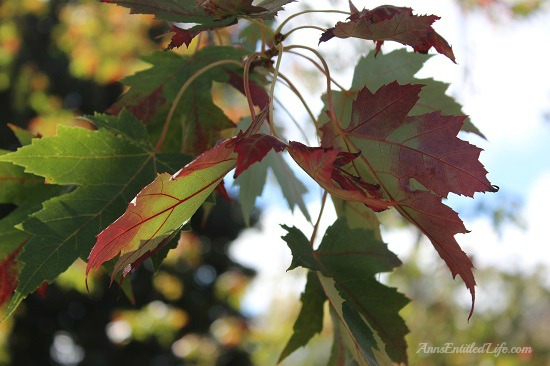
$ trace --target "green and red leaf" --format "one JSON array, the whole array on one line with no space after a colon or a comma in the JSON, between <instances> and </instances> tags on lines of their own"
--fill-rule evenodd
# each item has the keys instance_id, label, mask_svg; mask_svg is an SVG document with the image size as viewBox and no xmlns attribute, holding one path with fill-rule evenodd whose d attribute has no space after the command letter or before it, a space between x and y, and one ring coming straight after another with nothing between
<instances>
[{"instance_id":1,"label":"green and red leaf","mask_svg":"<svg viewBox=\"0 0 550 366\"><path fill-rule=\"evenodd\" d=\"M124 213L97 236L97 240L88 258L87 275L93 270L97 270L102 264L120 255L115 264L112 275L113 279L118 273L122 273L122 280L134 268L154 253L178 232L191 218L211 193L220 185L224 178L237 164L237 155L235 149L241 139L252 137L261 139L262 135L255 135L265 119L265 111L263 111L245 132L223 142L200 155L173 175L167 173L159 174L154 181L141 190L130 203Z\"/></svg>"},{"instance_id":2,"label":"green and red leaf","mask_svg":"<svg viewBox=\"0 0 550 366\"><path fill-rule=\"evenodd\" d=\"M352 105L349 123L345 129L334 127L335 121L330 121L323 126L322 146L340 148L360 155L354 162L351 173L365 181L372 181L378 185L386 201L394 203L397 210L428 237L450 269L453 277L459 274L472 294L472 311L475 298L475 282L472 270L472 262L460 248L454 237L458 233L465 233L466 229L456 213L441 202L451 192L472 197L475 192L496 192L496 187L492 186L486 177L487 172L479 160L481 149L457 138L466 116L443 116L439 111L417 116L409 116L419 97L422 85L401 85L394 82L379 88L374 94L366 87L360 91Z\"/></svg>"},{"instance_id":3,"label":"green and red leaf","mask_svg":"<svg viewBox=\"0 0 550 366\"><path fill-rule=\"evenodd\" d=\"M388 160L378 160L374 169L380 173L390 174L398 178L405 187L412 178L444 198L451 192L472 197L475 192L485 192L494 190L486 176L487 172L479 160L481 149L458 138L457 135L464 122L465 116L442 116L438 111L420 116L406 117L408 113L417 101L422 85L400 85L395 82L380 88L374 95L366 88L362 89L352 105L352 120L344 132L348 135L358 138L362 149L370 152L381 151Z\"/></svg>"},{"instance_id":4,"label":"green and red leaf","mask_svg":"<svg viewBox=\"0 0 550 366\"><path fill-rule=\"evenodd\" d=\"M97 236L97 241L88 258L87 275L92 269L97 270L102 264L120 254L120 258L116 262L112 277L116 276L118 272L122 272L123 278L127 275L132 264L147 253L152 254L162 241L176 232L187 222L221 181L226 174L236 166L236 154L231 146L232 140L227 141L207 151L173 175L165 173L161 174L150 184L140 191L128 207L125 213Z\"/></svg>"}]
</instances>

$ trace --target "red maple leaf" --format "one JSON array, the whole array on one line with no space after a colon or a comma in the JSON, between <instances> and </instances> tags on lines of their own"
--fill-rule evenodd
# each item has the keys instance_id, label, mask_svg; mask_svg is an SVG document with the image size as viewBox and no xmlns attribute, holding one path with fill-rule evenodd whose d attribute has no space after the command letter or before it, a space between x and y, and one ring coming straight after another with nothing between
<instances>
[{"instance_id":1,"label":"red maple leaf","mask_svg":"<svg viewBox=\"0 0 550 366\"><path fill-rule=\"evenodd\" d=\"M170 32L176 33L173 35L169 44L166 48L166 50L170 50L174 48L177 48L184 44L188 47L192 41L195 36L202 32L202 30L187 29L183 29L176 26L172 25Z\"/></svg>"},{"instance_id":2,"label":"red maple leaf","mask_svg":"<svg viewBox=\"0 0 550 366\"><path fill-rule=\"evenodd\" d=\"M361 139L361 144L368 147L370 151L382 151L386 159L379 164L381 169L386 170L399 179L404 188L409 185L409 179L415 179L428 189L433 191L444 198L451 192L472 197L475 192L493 191L494 189L486 177L487 172L479 160L481 149L458 138L457 135L466 117L462 116L442 116L439 111L419 116L408 117L407 114L415 104L422 85L401 85L394 82L381 87L374 95L366 87L360 91L352 106L352 119L345 133Z\"/></svg>"},{"instance_id":3,"label":"red maple leaf","mask_svg":"<svg viewBox=\"0 0 550 366\"><path fill-rule=\"evenodd\" d=\"M444 116L437 112L412 117L407 115L418 100L422 85L401 85L394 82L379 88L374 94L367 88L361 89L352 105L351 121L346 129L332 126L338 122L332 121L323 127L322 147L335 146L352 152L361 151L360 156L352 162L354 174L366 181L372 179L379 185L386 200L394 203L397 210L429 238L439 254L449 267L453 276L460 275L472 295L472 312L475 296L475 281L472 271L472 262L456 242L454 234L468 232L456 213L441 202L451 192L472 197L475 192L495 192L498 188L491 185L486 176L487 172L479 160L481 149L457 137L466 116Z\"/></svg>"},{"instance_id":4,"label":"red maple leaf","mask_svg":"<svg viewBox=\"0 0 550 366\"><path fill-rule=\"evenodd\" d=\"M290 154L299 166L320 185L332 195L347 201L362 202L375 211L381 211L386 209L393 204L382 199L378 187L363 181L358 177L353 176L342 168L343 163L347 164L358 155L343 152L338 149L317 147L309 147L297 142L290 142L289 147Z\"/></svg>"},{"instance_id":5,"label":"red maple leaf","mask_svg":"<svg viewBox=\"0 0 550 366\"><path fill-rule=\"evenodd\" d=\"M411 8L385 5L370 10L364 9L359 12L351 3L352 14L346 22L339 22L321 35L320 42L327 41L334 37L342 38L355 37L375 41L377 54L385 40L390 40L414 47L414 52L427 53L432 46L437 52L446 56L454 62L456 62L451 46L432 28L432 24L440 18L434 15L414 15Z\"/></svg>"},{"instance_id":6,"label":"red maple leaf","mask_svg":"<svg viewBox=\"0 0 550 366\"><path fill-rule=\"evenodd\" d=\"M234 176L236 178L253 164L262 160L272 148L276 152L282 152L287 146L285 143L273 136L262 134L256 134L251 136L238 139L236 143L235 150L237 153L237 165Z\"/></svg>"}]
</instances>

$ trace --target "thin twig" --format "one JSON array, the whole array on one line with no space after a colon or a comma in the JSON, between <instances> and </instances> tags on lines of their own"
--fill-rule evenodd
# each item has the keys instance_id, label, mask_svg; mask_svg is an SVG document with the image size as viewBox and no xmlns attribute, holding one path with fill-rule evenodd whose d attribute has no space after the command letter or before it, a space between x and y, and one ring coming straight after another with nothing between
<instances>
[{"instance_id":1,"label":"thin twig","mask_svg":"<svg viewBox=\"0 0 550 366\"><path fill-rule=\"evenodd\" d=\"M318 27L320 26L310 25L302 25L304 26L299 26L295 28L292 29L283 35L284 38L287 38L289 35L298 30L305 29L312 29L319 30L323 32L327 31L326 30L326 28Z\"/></svg>"},{"instance_id":2,"label":"thin twig","mask_svg":"<svg viewBox=\"0 0 550 366\"><path fill-rule=\"evenodd\" d=\"M338 121L335 111L333 102L333 98L331 86L331 82L330 70L326 61L320 53L316 50L310 47L301 45L292 45L284 48L284 50L287 51L294 49L302 49L307 50L315 54L322 64L325 72L327 83L327 100L329 109L330 119L333 123L337 131L341 131L341 127Z\"/></svg>"},{"instance_id":3,"label":"thin twig","mask_svg":"<svg viewBox=\"0 0 550 366\"><path fill-rule=\"evenodd\" d=\"M278 137L277 131L274 126L274 94L275 86L279 73L280 66L283 54L283 45L276 45L275 47L279 50L277 60L273 74L273 80L271 84L270 90L270 94L269 117L271 131L274 136Z\"/></svg>"},{"instance_id":4,"label":"thin twig","mask_svg":"<svg viewBox=\"0 0 550 366\"><path fill-rule=\"evenodd\" d=\"M317 62L312 58L310 57L295 51L290 50L286 52L296 55L308 60L310 62L317 68L326 76L324 68ZM331 82L337 86L341 91L348 95L352 95L351 94L348 89L344 87L332 77L330 77Z\"/></svg>"},{"instance_id":5,"label":"thin twig","mask_svg":"<svg viewBox=\"0 0 550 366\"><path fill-rule=\"evenodd\" d=\"M196 80L200 76L204 73L211 69L224 64L234 64L240 66L243 64L235 60L225 59L227 60L221 60L210 64L202 68L193 74L183 85L180 89L173 102L167 116L160 136L154 150L156 152L160 151L164 142L170 123L176 108L185 91L188 89L192 82Z\"/></svg>"},{"instance_id":6,"label":"thin twig","mask_svg":"<svg viewBox=\"0 0 550 366\"><path fill-rule=\"evenodd\" d=\"M298 16L309 13L337 13L341 14L350 15L351 13L346 11L336 10L318 10L308 9L310 10L305 10L291 15L282 22L275 31L274 34L279 34L284 26L285 25L292 19Z\"/></svg>"},{"instance_id":7,"label":"thin twig","mask_svg":"<svg viewBox=\"0 0 550 366\"><path fill-rule=\"evenodd\" d=\"M247 58L244 67L243 78L245 95L247 99L248 104L252 120L254 120L256 117L254 106L250 90L249 77L250 70L251 64L256 57L260 57L264 56L263 53L255 52Z\"/></svg>"},{"instance_id":8,"label":"thin twig","mask_svg":"<svg viewBox=\"0 0 550 366\"><path fill-rule=\"evenodd\" d=\"M310 243L311 247L313 247L315 238L316 237L321 218L324 211L325 204L327 199L327 191L325 190L322 197L321 206L317 221L316 222L314 226L312 235L310 239Z\"/></svg>"}]
</instances>

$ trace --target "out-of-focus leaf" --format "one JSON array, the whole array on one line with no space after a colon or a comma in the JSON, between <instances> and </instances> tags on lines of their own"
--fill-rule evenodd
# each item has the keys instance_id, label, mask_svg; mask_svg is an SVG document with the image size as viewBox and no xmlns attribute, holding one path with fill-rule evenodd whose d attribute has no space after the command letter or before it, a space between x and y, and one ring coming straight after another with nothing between
<instances>
[{"instance_id":1,"label":"out-of-focus leaf","mask_svg":"<svg viewBox=\"0 0 550 366\"><path fill-rule=\"evenodd\" d=\"M175 0L135 0L131 1L121 0L100 0L103 2L112 3L130 8L132 13L143 14L153 14L155 18L171 22L180 23L196 24L182 31L189 34L183 37L186 40L205 30L212 30L221 28L236 24L239 18L243 16L258 19L262 19L266 20L273 19L283 6L295 0L266 0L256 5L252 5L252 0L207 0L201 1ZM176 41L171 41L175 47L188 42L176 37Z\"/></svg>"},{"instance_id":2,"label":"out-of-focus leaf","mask_svg":"<svg viewBox=\"0 0 550 366\"><path fill-rule=\"evenodd\" d=\"M269 166L268 161L270 155L275 154L274 152L270 152L264 160L255 164L236 178L235 179L234 183L239 186L239 202L243 215L243 219L248 227L250 224L250 215L255 206L256 198L261 196L265 185Z\"/></svg>"}]
</instances>

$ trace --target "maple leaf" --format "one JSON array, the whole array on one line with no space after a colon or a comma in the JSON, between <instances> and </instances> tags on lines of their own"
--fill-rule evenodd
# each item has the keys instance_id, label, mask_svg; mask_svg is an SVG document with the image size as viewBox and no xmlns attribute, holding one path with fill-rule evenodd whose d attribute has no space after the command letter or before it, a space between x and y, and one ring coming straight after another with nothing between
<instances>
[{"instance_id":1,"label":"maple leaf","mask_svg":"<svg viewBox=\"0 0 550 366\"><path fill-rule=\"evenodd\" d=\"M283 195L289 207L292 211L296 206L300 209L306 220L311 221L303 196L307 193L307 189L301 181L296 176L294 172L286 162L282 155L278 154L272 149L261 162L256 163L237 177L233 183L239 186L239 202L246 225L250 225L250 214L255 206L256 198L261 196L266 182L268 170L272 171L281 189Z\"/></svg>"},{"instance_id":2,"label":"maple leaf","mask_svg":"<svg viewBox=\"0 0 550 366\"><path fill-rule=\"evenodd\" d=\"M92 238L123 212L131 198L159 172L173 171L189 158L181 154L157 154L149 143L145 126L127 111L122 111L118 117L99 115L87 118L99 127L96 132L80 128L59 126L57 136L33 140L32 144L19 149L15 152L0 156L0 160L23 166L25 171L45 178L47 182L69 186L64 190L74 189L68 193L45 201L41 210L28 217L21 225L26 235L33 235L24 246L17 260L22 264L18 285L9 306L8 314L13 312L22 299L39 287L44 281L51 282L78 258L86 258L93 244Z\"/></svg>"},{"instance_id":3,"label":"maple leaf","mask_svg":"<svg viewBox=\"0 0 550 366\"><path fill-rule=\"evenodd\" d=\"M170 42L166 49L166 50L170 50L174 48L178 48L184 44L188 47L192 41L195 36L199 34L202 30L184 29L180 28L174 25L171 26L170 32L176 33L172 37Z\"/></svg>"},{"instance_id":4,"label":"maple leaf","mask_svg":"<svg viewBox=\"0 0 550 366\"><path fill-rule=\"evenodd\" d=\"M348 154L337 149L317 147L308 147L298 142L290 142L288 151L298 165L320 185L332 195L339 198L349 201L362 202L374 210L379 211L387 209L393 203L382 200L378 193L378 188L375 186L363 181L357 177L353 177L339 166L342 162L349 162L350 159ZM337 185L337 183L346 183L342 186Z\"/></svg>"},{"instance_id":5,"label":"maple leaf","mask_svg":"<svg viewBox=\"0 0 550 366\"><path fill-rule=\"evenodd\" d=\"M293 258L289 270L301 266L316 272L324 293L336 315L335 326L343 328L350 342L345 346L359 365L379 364L378 356L384 355L396 363L407 363L405 335L409 332L398 312L409 302L407 298L394 289L383 285L373 277L378 273L390 271L401 264L397 256L388 250L386 245L378 239L373 231L362 229L350 230L345 219L341 218L328 228L317 250L313 249L305 235L298 228L282 226L288 233L283 237L291 250ZM308 342L316 329L309 329L311 325L300 320L307 315L301 312L295 325L295 334L283 352L284 356ZM312 293L313 298L307 300L323 305L318 293ZM318 324L320 318L316 317L313 321ZM379 345L377 338L384 343Z\"/></svg>"},{"instance_id":6,"label":"maple leaf","mask_svg":"<svg viewBox=\"0 0 550 366\"><path fill-rule=\"evenodd\" d=\"M239 186L239 202L245 223L248 227L250 224L250 215L255 206L256 198L261 196L267 179L268 169L272 172L280 186L283 195L290 209L293 210L296 206L300 209L306 220L312 221L303 198L307 192L307 188L304 185L297 177L282 155L275 152L272 148L260 162L256 162L253 166L238 175L234 180L234 184ZM258 106L264 105L266 109L269 102L269 97L262 88L257 88L261 92L257 94L260 104ZM251 120L248 116L239 122L239 129L246 130ZM269 133L269 129L265 123L258 132L265 134ZM242 76L239 82L242 88ZM253 98L254 100L254 92L252 92Z\"/></svg>"},{"instance_id":7,"label":"maple leaf","mask_svg":"<svg viewBox=\"0 0 550 366\"><path fill-rule=\"evenodd\" d=\"M244 133L224 141L203 153L173 175L166 173L158 175L155 180L140 191L130 203L124 213L97 236L97 241L88 257L87 276L91 270L96 270L104 263L119 255L113 270L112 279L120 272L122 280L127 276L131 269L135 268L160 247L165 245L186 223L221 182L225 176L237 165L237 153L235 149L241 139L256 137L261 140L262 136L255 134L265 119L266 111L264 110Z\"/></svg>"},{"instance_id":8,"label":"maple leaf","mask_svg":"<svg viewBox=\"0 0 550 366\"><path fill-rule=\"evenodd\" d=\"M450 192L472 197L475 192L495 192L496 188L486 179L487 172L478 159L481 149L457 138L465 116L442 116L438 111L418 116L407 115L417 102L422 85L401 85L394 82L379 88L374 94L366 87L359 92L352 106L349 124L345 129L332 128L333 121L323 127L322 146L335 146L361 152L354 165L355 174L364 179L374 179L380 186L387 200L394 203L397 210L429 238L442 258L446 262L454 278L458 274L463 280L472 295L472 312L475 298L475 281L472 271L472 262L460 248L454 237L458 233L465 233L466 229L456 213L441 202Z\"/></svg>"},{"instance_id":9,"label":"maple leaf","mask_svg":"<svg viewBox=\"0 0 550 366\"><path fill-rule=\"evenodd\" d=\"M376 45L377 54L385 40L391 40L406 45L412 46L415 52L426 53L433 47L437 52L446 56L456 63L452 49L449 45L431 26L440 17L432 15L413 15L412 8L384 5L370 10L364 9L359 12L353 12L346 22L338 22L334 27L327 30L320 38L320 42L325 42L334 37L343 38L355 37L375 41Z\"/></svg>"}]
</instances>

